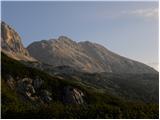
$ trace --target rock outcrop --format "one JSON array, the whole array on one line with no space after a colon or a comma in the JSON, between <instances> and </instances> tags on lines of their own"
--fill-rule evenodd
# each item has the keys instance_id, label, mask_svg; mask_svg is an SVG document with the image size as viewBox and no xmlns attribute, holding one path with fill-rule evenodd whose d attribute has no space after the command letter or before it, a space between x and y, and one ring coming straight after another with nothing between
<instances>
[{"instance_id":1,"label":"rock outcrop","mask_svg":"<svg viewBox=\"0 0 160 120\"><path fill-rule=\"evenodd\" d=\"M135 61L129 59L121 56L110 51L104 47L98 44L89 42L90 41L76 43L78 42L76 42L71 40L71 39L64 36L60 36L58 39L44 40L38 42L34 42L27 47L28 50L31 56L44 63L51 65L53 65L53 67L62 66L68 66L75 69L75 70L93 73L99 72L98 73L104 72L117 73L158 73L157 71L150 67L142 63Z\"/></svg>"},{"instance_id":2,"label":"rock outcrop","mask_svg":"<svg viewBox=\"0 0 160 120\"><path fill-rule=\"evenodd\" d=\"M53 94L48 91L44 89L45 90L41 90L41 92L40 96L43 101L47 103L50 103L48 102L52 101L52 97L50 96Z\"/></svg>"},{"instance_id":3,"label":"rock outcrop","mask_svg":"<svg viewBox=\"0 0 160 120\"><path fill-rule=\"evenodd\" d=\"M24 79L18 78L16 80L10 75L8 75L6 79L7 80L6 82L8 85L12 90L16 90L22 97L25 100L29 100L37 102L45 103L49 103L55 99L53 98L52 97L52 93L47 90L47 88L42 87L44 83L44 81L40 78L38 76L34 79L27 77L22 78ZM63 88L59 91L61 91L64 93L61 95L63 99L62 102L69 104L83 104L85 103L84 98L84 93L80 90L77 88L70 86L68 86Z\"/></svg>"},{"instance_id":4,"label":"rock outcrop","mask_svg":"<svg viewBox=\"0 0 160 120\"><path fill-rule=\"evenodd\" d=\"M18 80L16 88L17 92L21 94L23 97L28 99L32 101L39 101L43 103L50 103L48 102L52 101L51 95L52 95L48 90L44 89L39 89L42 85L43 84L43 80L42 80L38 77L35 79L27 78L28 77Z\"/></svg>"},{"instance_id":5,"label":"rock outcrop","mask_svg":"<svg viewBox=\"0 0 160 120\"><path fill-rule=\"evenodd\" d=\"M38 99L38 98L35 94L36 92L33 86L32 85L32 79L28 78L23 78L22 80L18 81L17 86L17 91L23 95L27 98L29 98L29 99L34 101Z\"/></svg>"},{"instance_id":6,"label":"rock outcrop","mask_svg":"<svg viewBox=\"0 0 160 120\"><path fill-rule=\"evenodd\" d=\"M7 24L5 22L1 22L1 48L2 52L3 52L8 55L8 56L13 58L17 60L33 61L37 61L32 57L30 56L26 48L23 46L21 38L17 32Z\"/></svg>"},{"instance_id":7,"label":"rock outcrop","mask_svg":"<svg viewBox=\"0 0 160 120\"><path fill-rule=\"evenodd\" d=\"M84 104L84 101L83 96L84 98L84 93L80 90L76 88L69 86L67 87L65 87L64 90L64 94L63 99L64 103L75 104Z\"/></svg>"},{"instance_id":8,"label":"rock outcrop","mask_svg":"<svg viewBox=\"0 0 160 120\"><path fill-rule=\"evenodd\" d=\"M7 81L6 82L11 89L14 90L15 88L15 82L12 76L8 75L7 77Z\"/></svg>"},{"instance_id":9,"label":"rock outcrop","mask_svg":"<svg viewBox=\"0 0 160 120\"><path fill-rule=\"evenodd\" d=\"M35 89L39 89L42 85L43 84L43 80L38 77L37 78L33 80L33 85Z\"/></svg>"}]
</instances>

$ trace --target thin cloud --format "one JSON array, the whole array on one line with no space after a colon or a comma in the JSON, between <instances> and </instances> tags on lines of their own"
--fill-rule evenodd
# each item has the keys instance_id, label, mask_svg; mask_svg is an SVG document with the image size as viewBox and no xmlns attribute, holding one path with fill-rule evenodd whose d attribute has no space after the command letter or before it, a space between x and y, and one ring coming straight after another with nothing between
<instances>
[{"instance_id":1,"label":"thin cloud","mask_svg":"<svg viewBox=\"0 0 160 120\"><path fill-rule=\"evenodd\" d=\"M158 18L158 8L151 8L149 9L138 9L130 11L122 11L122 14L133 15L147 18Z\"/></svg>"}]
</instances>

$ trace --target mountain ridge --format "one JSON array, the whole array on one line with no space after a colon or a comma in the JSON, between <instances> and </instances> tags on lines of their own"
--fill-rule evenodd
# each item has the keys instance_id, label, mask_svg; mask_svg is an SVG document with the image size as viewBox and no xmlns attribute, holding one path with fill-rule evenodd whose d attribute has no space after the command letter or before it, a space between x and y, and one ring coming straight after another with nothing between
<instances>
[{"instance_id":1,"label":"mountain ridge","mask_svg":"<svg viewBox=\"0 0 160 120\"><path fill-rule=\"evenodd\" d=\"M139 72L143 73L153 72L157 72L157 71L143 63L133 60L127 58L119 55L109 50L103 46L99 44L88 41L80 42L76 42L67 37L63 36L61 36L57 39L53 39L38 41L31 43L27 48L30 54L37 59L42 62L55 66L68 65L75 68L79 70L80 69L87 72L128 72L135 72L139 73ZM116 66L121 68L121 70L117 70ZM41 51L41 55L37 55L39 51ZM55 61L53 60L55 59L59 60L62 62Z\"/></svg>"}]
</instances>

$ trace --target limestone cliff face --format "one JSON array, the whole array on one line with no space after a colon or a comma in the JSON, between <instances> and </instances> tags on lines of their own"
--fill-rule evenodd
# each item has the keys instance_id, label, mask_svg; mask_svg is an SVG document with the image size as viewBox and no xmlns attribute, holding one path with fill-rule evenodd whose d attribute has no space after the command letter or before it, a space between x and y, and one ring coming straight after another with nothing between
<instances>
[{"instance_id":1,"label":"limestone cliff face","mask_svg":"<svg viewBox=\"0 0 160 120\"><path fill-rule=\"evenodd\" d=\"M98 44L89 42L90 41L80 42L78 43L65 36L61 36L57 39L45 40L34 42L27 47L28 50L31 55L32 56L38 60L44 63L46 63L55 66L69 66L79 71L81 70L83 71L92 73L97 72L101 72L122 73L157 73L154 69L142 63L131 60L114 53L102 46Z\"/></svg>"},{"instance_id":2,"label":"limestone cliff face","mask_svg":"<svg viewBox=\"0 0 160 120\"><path fill-rule=\"evenodd\" d=\"M2 52L3 52L9 56L17 60L24 60L35 61L35 59L30 56L26 48L25 49L22 43L22 41L20 37L16 31L7 24L5 22L1 22L1 46L2 50L1 48Z\"/></svg>"}]
</instances>

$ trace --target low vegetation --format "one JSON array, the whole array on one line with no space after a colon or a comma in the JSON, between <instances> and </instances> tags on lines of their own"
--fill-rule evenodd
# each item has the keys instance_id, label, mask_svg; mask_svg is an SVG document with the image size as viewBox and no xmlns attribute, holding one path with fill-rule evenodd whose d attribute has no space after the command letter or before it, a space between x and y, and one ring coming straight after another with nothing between
<instances>
[{"instance_id":1,"label":"low vegetation","mask_svg":"<svg viewBox=\"0 0 160 120\"><path fill-rule=\"evenodd\" d=\"M1 104L2 111L2 118L42 118L40 119L47 118L91 118L127 118L155 118L159 119L159 105L152 103L147 103L132 101L127 101L116 97L110 94L97 92L96 89L89 89L85 86L78 84L67 79L63 80L53 76L51 76L46 73L36 69L27 67L19 62L12 59L6 56L2 52L2 78L1 82L2 90L2 106ZM34 79L37 75L38 76L45 81L45 82L43 87L49 89L52 93L52 98L53 98L52 102L45 104L34 102L27 100L22 100L19 94L15 90L11 90L6 83L7 75L11 75L16 80L17 77L22 78L26 76ZM65 86L73 86L80 89L84 92L86 97L84 98L86 102L81 105L71 104L67 104L63 103L61 89Z\"/></svg>"}]
</instances>

